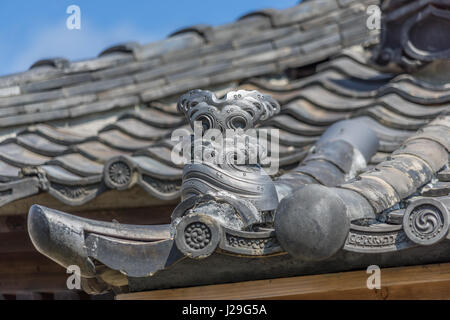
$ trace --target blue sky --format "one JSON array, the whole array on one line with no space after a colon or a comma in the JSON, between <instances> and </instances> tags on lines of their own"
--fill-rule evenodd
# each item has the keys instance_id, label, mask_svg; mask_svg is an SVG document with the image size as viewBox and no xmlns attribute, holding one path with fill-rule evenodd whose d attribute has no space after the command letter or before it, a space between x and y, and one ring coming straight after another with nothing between
<instances>
[{"instance_id":1,"label":"blue sky","mask_svg":"<svg viewBox=\"0 0 450 320\"><path fill-rule=\"evenodd\" d=\"M104 48L116 43L132 41L146 43L162 39L175 30L187 26L202 23L212 25L220 25L234 20L244 14L258 9L269 8L284 9L297 4L300 0L191 0L187 1L179 0L130 0L126 1L110 0L0 0L0 75L23 71L39 59L50 57L63 57L72 60L94 57ZM66 21L69 16L65 11L69 5L78 5L81 10L81 30L67 30Z\"/></svg>"}]
</instances>

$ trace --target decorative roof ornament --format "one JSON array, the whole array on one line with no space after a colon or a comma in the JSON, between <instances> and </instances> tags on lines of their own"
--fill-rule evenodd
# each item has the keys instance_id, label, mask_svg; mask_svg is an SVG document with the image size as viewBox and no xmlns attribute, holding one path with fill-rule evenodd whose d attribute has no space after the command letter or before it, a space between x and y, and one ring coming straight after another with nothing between
<instances>
[{"instance_id":1,"label":"decorative roof ornament","mask_svg":"<svg viewBox=\"0 0 450 320\"><path fill-rule=\"evenodd\" d=\"M35 247L42 253L65 267L75 264L80 266L86 291L111 289L134 291L190 285L245 280L304 273L313 265L328 271L338 271L350 265L356 267L365 265L370 257L381 255L403 261L417 257L429 262L432 258L423 246L448 246L450 201L448 195L428 201L426 191L440 194L448 188L443 171L448 167L450 116L444 115L436 119L407 140L390 158L369 170L366 165L378 148L378 140L374 132L357 119L341 121L329 127L297 168L272 179L259 164L237 163L236 157L225 157L225 163L199 161L195 152L183 171L182 200L172 213L170 224L146 226L127 225L88 220L36 205L30 209L28 223L30 236ZM179 106L196 129L194 118L202 122L200 139L190 139L193 149L200 140L200 151L221 145L218 141L202 141L211 127L222 133L230 130L245 137L243 128L249 129L280 110L276 101L255 91L228 94L225 99L218 99L210 92L197 90L182 96ZM117 187L133 181L127 166L110 166L107 172ZM231 129L233 123L241 123L242 127Z\"/></svg>"},{"instance_id":2,"label":"decorative roof ornament","mask_svg":"<svg viewBox=\"0 0 450 320\"><path fill-rule=\"evenodd\" d=\"M384 0L381 9L383 13L380 40L380 42L374 52L374 61L380 65L395 64L406 70L412 71L429 63L435 60L450 59L450 1L437 1L431 0L411 2L402 0L398 1Z\"/></svg>"},{"instance_id":3,"label":"decorative roof ornament","mask_svg":"<svg viewBox=\"0 0 450 320\"><path fill-rule=\"evenodd\" d=\"M224 132L228 129L234 130L241 129L245 131L256 126L256 125L280 112L280 104L270 96L262 94L255 90L252 91L242 90L228 92L222 99L218 99L213 92L204 90L193 90L180 97L178 104L178 110L184 113L193 129L196 121L201 122L203 130L214 129L218 129Z\"/></svg>"},{"instance_id":4,"label":"decorative roof ornament","mask_svg":"<svg viewBox=\"0 0 450 320\"><path fill-rule=\"evenodd\" d=\"M221 228L225 227L234 230L253 230L259 226L272 222L274 211L278 204L277 192L273 181L260 165L259 159L267 156L267 152L260 142L254 126L262 121L266 120L280 111L280 107L277 101L256 91L239 90L230 92L220 100L210 91L194 90L180 97L178 104L179 111L184 113L194 130L192 145L194 152L190 162L184 166L182 184L182 201L172 213L172 227L177 246L187 257L204 258L214 253L221 239ZM200 126L200 137L194 135Z\"/></svg>"}]
</instances>

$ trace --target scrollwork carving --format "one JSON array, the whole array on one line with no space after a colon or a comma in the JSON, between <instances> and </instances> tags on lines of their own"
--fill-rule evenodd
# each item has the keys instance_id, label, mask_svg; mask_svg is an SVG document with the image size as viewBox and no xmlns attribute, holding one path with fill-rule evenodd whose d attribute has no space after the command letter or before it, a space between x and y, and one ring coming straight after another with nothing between
<instances>
[{"instance_id":1,"label":"scrollwork carving","mask_svg":"<svg viewBox=\"0 0 450 320\"><path fill-rule=\"evenodd\" d=\"M224 228L223 233L223 238L221 242L220 247L222 250L233 254L253 256L262 256L276 254L283 252L273 230L269 231L256 232L240 231Z\"/></svg>"},{"instance_id":2,"label":"scrollwork carving","mask_svg":"<svg viewBox=\"0 0 450 320\"><path fill-rule=\"evenodd\" d=\"M275 210L278 204L278 199L274 183L270 177L260 166L260 161L267 156L267 151L261 144L255 130L251 130L255 125L279 112L281 106L274 99L257 91L250 91L242 90L230 92L220 100L215 94L209 91L193 90L184 95L179 99L178 106L179 111L184 113L194 130L194 138L188 141L194 151L190 163L186 164L183 171L182 196L183 202L192 197L208 194L220 194L229 199L236 199L233 205L236 209L237 201L245 202L247 207L255 209L259 212ZM245 229L256 223L262 223L260 214L253 214L251 219L243 219ZM200 136L196 135L197 128L196 123L200 121L202 131ZM236 210L237 215L243 210ZM224 219L230 221L233 219Z\"/></svg>"},{"instance_id":3,"label":"scrollwork carving","mask_svg":"<svg viewBox=\"0 0 450 320\"><path fill-rule=\"evenodd\" d=\"M448 234L449 228L449 221L448 212L445 206L444 206L438 201L434 199L421 199L410 204L406 210L403 221L404 230L409 239L414 242L421 245L431 245L440 241Z\"/></svg>"},{"instance_id":4,"label":"scrollwork carving","mask_svg":"<svg viewBox=\"0 0 450 320\"><path fill-rule=\"evenodd\" d=\"M245 248L253 250L258 250L256 251L262 250L265 248L271 248L279 245L278 244L275 238L269 238L251 239L229 235L227 233L227 239L228 245L232 247L236 247Z\"/></svg>"},{"instance_id":5,"label":"scrollwork carving","mask_svg":"<svg viewBox=\"0 0 450 320\"><path fill-rule=\"evenodd\" d=\"M267 119L280 111L280 106L277 101L267 95L263 95L257 91L251 91L241 90L229 92L224 98L220 99L212 92L203 90L192 90L180 98L178 104L178 110L184 113L190 122L192 128L194 128L194 123L197 121L201 122L203 130L214 129L218 129L223 132L227 129L235 130L240 129L246 130L253 127L259 122Z\"/></svg>"},{"instance_id":6,"label":"scrollwork carving","mask_svg":"<svg viewBox=\"0 0 450 320\"><path fill-rule=\"evenodd\" d=\"M65 197L69 198L70 199L79 199L88 195L89 193L84 186L72 186L55 183L51 183L51 187L57 191L59 193Z\"/></svg>"},{"instance_id":7,"label":"scrollwork carving","mask_svg":"<svg viewBox=\"0 0 450 320\"><path fill-rule=\"evenodd\" d=\"M414 245L408 238L403 230L401 225L381 224L370 225L365 226L361 225L352 224L344 246L344 250L353 252L374 253L378 253L396 251L410 247Z\"/></svg>"},{"instance_id":8,"label":"scrollwork carving","mask_svg":"<svg viewBox=\"0 0 450 320\"><path fill-rule=\"evenodd\" d=\"M169 194L176 193L180 190L181 184L182 183L178 180L174 181L167 181L169 180L164 181L160 179L155 178L145 174L142 174L142 181L150 186L159 192L165 194Z\"/></svg>"}]
</instances>

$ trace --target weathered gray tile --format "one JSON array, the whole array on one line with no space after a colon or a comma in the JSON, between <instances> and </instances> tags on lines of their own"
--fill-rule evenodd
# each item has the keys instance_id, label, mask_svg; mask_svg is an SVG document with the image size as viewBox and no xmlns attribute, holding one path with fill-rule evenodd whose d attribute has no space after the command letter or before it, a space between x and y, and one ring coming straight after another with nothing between
<instances>
[{"instance_id":1,"label":"weathered gray tile","mask_svg":"<svg viewBox=\"0 0 450 320\"><path fill-rule=\"evenodd\" d=\"M263 42L268 42L291 35L291 34L299 32L299 26L288 26L286 27L265 30L247 34L247 33L243 36L237 39L232 41L234 47L243 47Z\"/></svg>"},{"instance_id":2,"label":"weathered gray tile","mask_svg":"<svg viewBox=\"0 0 450 320\"><path fill-rule=\"evenodd\" d=\"M201 77L203 78L193 80L192 78L186 79L169 84L163 87L147 90L141 93L141 100L144 102L148 102L156 100L161 98L166 97L186 91L191 89L200 88L207 88L210 84L210 80L206 77Z\"/></svg>"},{"instance_id":3,"label":"weathered gray tile","mask_svg":"<svg viewBox=\"0 0 450 320\"><path fill-rule=\"evenodd\" d=\"M215 75L210 77L210 84L217 84L226 83L235 80L248 78L254 76L258 76L272 73L277 71L276 63L267 63L269 64L264 64L248 67L244 67L246 66L232 68L230 71Z\"/></svg>"},{"instance_id":4,"label":"weathered gray tile","mask_svg":"<svg viewBox=\"0 0 450 320\"><path fill-rule=\"evenodd\" d=\"M277 61L280 70L284 70L287 68L291 68L303 66L317 62L319 60L325 59L334 54L338 53L342 48L340 44L339 45L326 47L319 50L320 51L311 52L307 54L303 53L303 54L296 55L283 58Z\"/></svg>"},{"instance_id":5,"label":"weathered gray tile","mask_svg":"<svg viewBox=\"0 0 450 320\"><path fill-rule=\"evenodd\" d=\"M15 179L19 178L18 176L20 171L20 167L13 166L3 161L0 161L0 182L4 182Z\"/></svg>"},{"instance_id":6,"label":"weathered gray tile","mask_svg":"<svg viewBox=\"0 0 450 320\"><path fill-rule=\"evenodd\" d=\"M105 130L109 130L115 128L116 128L126 133L131 136L139 139L150 140L155 140L160 139L167 136L171 133L172 129L166 129L156 128L142 122L136 119L132 118L124 118L126 119L121 119L113 124L106 126Z\"/></svg>"},{"instance_id":7,"label":"weathered gray tile","mask_svg":"<svg viewBox=\"0 0 450 320\"><path fill-rule=\"evenodd\" d=\"M341 56L343 57L338 57L326 63L322 64L318 66L317 70L320 71L331 69L337 69L347 75L358 79L369 80L390 80L393 76L392 74L384 73L355 61L349 57Z\"/></svg>"},{"instance_id":8,"label":"weathered gray tile","mask_svg":"<svg viewBox=\"0 0 450 320\"><path fill-rule=\"evenodd\" d=\"M181 178L182 170L174 167L168 166L155 160L151 158L141 156L133 157L133 161L138 165L140 170L150 175L164 179L165 178Z\"/></svg>"},{"instance_id":9,"label":"weathered gray tile","mask_svg":"<svg viewBox=\"0 0 450 320\"><path fill-rule=\"evenodd\" d=\"M232 60L244 57L249 56L263 52L273 50L272 43L268 42L266 43L258 44L254 45L227 51L222 52L217 54L208 55L204 60L206 64L223 62Z\"/></svg>"},{"instance_id":10,"label":"weathered gray tile","mask_svg":"<svg viewBox=\"0 0 450 320\"><path fill-rule=\"evenodd\" d=\"M328 25L341 22L341 21L351 17L362 16L367 18L366 10L366 6L359 2L358 3L342 9L329 12L329 13L322 15L310 20L300 22L299 25L301 30L305 30L318 29L322 28Z\"/></svg>"},{"instance_id":11,"label":"weathered gray tile","mask_svg":"<svg viewBox=\"0 0 450 320\"><path fill-rule=\"evenodd\" d=\"M325 131L326 127L324 126L313 125L305 123L306 122L296 120L295 118L285 114L281 114L271 119L264 124L267 125L272 125L278 128L281 128L287 131L298 135L307 136L314 136L321 135Z\"/></svg>"},{"instance_id":12,"label":"weathered gray tile","mask_svg":"<svg viewBox=\"0 0 450 320\"><path fill-rule=\"evenodd\" d=\"M98 141L88 141L77 145L71 148L71 150L76 151L92 160L97 162L104 163L114 156L118 156L120 155L127 154L126 152L112 148Z\"/></svg>"},{"instance_id":13,"label":"weathered gray tile","mask_svg":"<svg viewBox=\"0 0 450 320\"><path fill-rule=\"evenodd\" d=\"M159 66L148 71L138 73L134 75L134 79L139 82L147 81L155 79L161 77L182 72L182 71L194 69L201 66L204 62L202 60L195 57L188 60L183 61L179 62L172 62L168 64Z\"/></svg>"},{"instance_id":14,"label":"weathered gray tile","mask_svg":"<svg viewBox=\"0 0 450 320\"><path fill-rule=\"evenodd\" d=\"M133 78L130 76L126 76L120 78L90 82L79 85L67 87L63 89L64 95L69 97L82 94L87 94L94 93L122 86L128 85L134 82Z\"/></svg>"},{"instance_id":15,"label":"weathered gray tile","mask_svg":"<svg viewBox=\"0 0 450 320\"><path fill-rule=\"evenodd\" d=\"M10 87L0 88L0 97L3 97L16 96L22 93L19 86L12 86Z\"/></svg>"},{"instance_id":16,"label":"weathered gray tile","mask_svg":"<svg viewBox=\"0 0 450 320\"><path fill-rule=\"evenodd\" d=\"M97 162L91 160L77 153L72 153L70 154L62 155L55 158L47 162L46 164L51 165L58 165L71 172L84 177L89 176L101 174L103 171L103 165Z\"/></svg>"},{"instance_id":17,"label":"weathered gray tile","mask_svg":"<svg viewBox=\"0 0 450 320\"><path fill-rule=\"evenodd\" d=\"M218 41L226 39L235 39L239 37L257 30L262 30L271 28L271 21L265 17L259 16L253 16L227 24L218 26L214 28L214 37L215 41Z\"/></svg>"},{"instance_id":18,"label":"weathered gray tile","mask_svg":"<svg viewBox=\"0 0 450 320\"><path fill-rule=\"evenodd\" d=\"M198 24L196 25L195 25L179 29L170 34L169 37L171 37L183 34L190 33L194 33L200 35L205 41L206 42L210 42L214 41L213 29L211 26L204 24Z\"/></svg>"},{"instance_id":19,"label":"weathered gray tile","mask_svg":"<svg viewBox=\"0 0 450 320\"><path fill-rule=\"evenodd\" d=\"M64 97L62 90L55 90L44 92L25 94L16 96L0 98L0 107L4 107L17 105L31 103L41 102L43 101L59 99Z\"/></svg>"},{"instance_id":20,"label":"weathered gray tile","mask_svg":"<svg viewBox=\"0 0 450 320\"><path fill-rule=\"evenodd\" d=\"M49 111L67 108L73 106L79 105L79 104L92 102L98 99L96 95L90 94L92 95L82 95L66 98L37 103L25 104L12 107L2 108L0 110L0 116L17 115L32 113L36 113Z\"/></svg>"},{"instance_id":21,"label":"weathered gray tile","mask_svg":"<svg viewBox=\"0 0 450 320\"><path fill-rule=\"evenodd\" d=\"M88 73L83 73L81 74L77 74L69 75L49 80L34 82L22 85L20 90L24 93L29 93L36 92L53 89L85 82L91 82L91 75Z\"/></svg>"},{"instance_id":22,"label":"weathered gray tile","mask_svg":"<svg viewBox=\"0 0 450 320\"><path fill-rule=\"evenodd\" d=\"M26 147L26 148L47 156L56 156L61 154L67 150L67 146L62 145L54 143L43 137L37 134L31 133L26 133L18 136L17 139L18 144Z\"/></svg>"},{"instance_id":23,"label":"weathered gray tile","mask_svg":"<svg viewBox=\"0 0 450 320\"><path fill-rule=\"evenodd\" d=\"M276 62L276 60L286 57L299 54L299 49L295 47L286 47L282 48L276 49L268 51L253 55L241 59L233 60L233 66L242 66L249 65L263 64L271 62Z\"/></svg>"},{"instance_id":24,"label":"weathered gray tile","mask_svg":"<svg viewBox=\"0 0 450 320\"><path fill-rule=\"evenodd\" d=\"M39 193L39 180L35 177L30 178L24 178L16 181L12 181L4 184L0 184L0 192L3 194L0 198L0 207L5 205L16 200L21 199L35 195Z\"/></svg>"},{"instance_id":25,"label":"weathered gray tile","mask_svg":"<svg viewBox=\"0 0 450 320\"><path fill-rule=\"evenodd\" d=\"M130 112L120 117L120 119L132 118L136 118L143 122L144 122L154 127L165 128L171 128L178 127L185 124L186 120L184 116L179 114L175 115L168 114L170 113L160 111L152 107L141 109L136 111Z\"/></svg>"},{"instance_id":26,"label":"weathered gray tile","mask_svg":"<svg viewBox=\"0 0 450 320\"><path fill-rule=\"evenodd\" d=\"M115 131L114 129L99 133L99 137L102 142L114 148L127 151L135 151L144 148L149 147L153 142L149 140L137 139L130 136L116 129Z\"/></svg>"},{"instance_id":27,"label":"weathered gray tile","mask_svg":"<svg viewBox=\"0 0 450 320\"><path fill-rule=\"evenodd\" d=\"M100 57L117 53L133 53L142 46L139 43L135 42L125 42L127 43L122 43L111 46L105 49L101 52L100 52L98 56Z\"/></svg>"},{"instance_id":28,"label":"weathered gray tile","mask_svg":"<svg viewBox=\"0 0 450 320\"><path fill-rule=\"evenodd\" d=\"M281 26L296 23L301 21L305 21L327 13L333 10L338 10L338 5L336 0L316 0L312 1L307 1L300 4L294 7L278 12L273 18L275 26Z\"/></svg>"},{"instance_id":29,"label":"weathered gray tile","mask_svg":"<svg viewBox=\"0 0 450 320\"><path fill-rule=\"evenodd\" d=\"M117 53L92 59L72 62L69 68L65 70L66 73L83 72L90 71L94 71L115 66L129 62L135 60L131 54L121 54Z\"/></svg>"},{"instance_id":30,"label":"weathered gray tile","mask_svg":"<svg viewBox=\"0 0 450 320\"><path fill-rule=\"evenodd\" d=\"M321 28L298 32L283 38L274 41L275 48L280 48L290 46L306 45L308 42L320 40L322 37L326 37L332 34L338 34L339 29L337 24L331 24Z\"/></svg>"},{"instance_id":31,"label":"weathered gray tile","mask_svg":"<svg viewBox=\"0 0 450 320\"><path fill-rule=\"evenodd\" d=\"M99 100L106 99L121 97L131 95L137 95L142 92L151 88L156 88L164 86L168 81L164 78L159 78L161 79L152 80L136 84L132 84L124 86L122 86L112 89L100 92L97 95Z\"/></svg>"},{"instance_id":32,"label":"weathered gray tile","mask_svg":"<svg viewBox=\"0 0 450 320\"><path fill-rule=\"evenodd\" d=\"M70 66L70 61L65 58L61 58L57 57L58 58L52 58L42 59L35 62L30 66L29 70L40 68L44 68L48 67L58 69L64 69Z\"/></svg>"},{"instance_id":33,"label":"weathered gray tile","mask_svg":"<svg viewBox=\"0 0 450 320\"><path fill-rule=\"evenodd\" d=\"M168 75L167 77L169 84L178 81L187 79L191 79L195 81L195 79L201 77L206 76L217 73L223 72L231 68L232 65L231 62L218 62L220 63L209 64L198 67L194 69L183 72L172 74L174 75Z\"/></svg>"},{"instance_id":34,"label":"weathered gray tile","mask_svg":"<svg viewBox=\"0 0 450 320\"><path fill-rule=\"evenodd\" d=\"M16 126L24 124L30 124L49 121L68 118L70 113L68 109L61 109L63 110L58 110L34 113L11 116L0 118L0 127L7 127Z\"/></svg>"},{"instance_id":35,"label":"weathered gray tile","mask_svg":"<svg viewBox=\"0 0 450 320\"><path fill-rule=\"evenodd\" d=\"M134 157L139 156L144 156L148 158L154 159L164 164L168 165L172 167L183 168L183 167L182 163L177 165L172 162L172 148L168 148L167 146L151 146L151 147L144 149L139 150L133 154Z\"/></svg>"},{"instance_id":36,"label":"weathered gray tile","mask_svg":"<svg viewBox=\"0 0 450 320\"><path fill-rule=\"evenodd\" d=\"M106 111L111 110L115 108L128 107L136 106L139 102L139 98L136 96L124 96L126 97L121 97L107 100L103 100L89 104L86 104L69 109L70 117L78 117L83 115L97 113Z\"/></svg>"},{"instance_id":37,"label":"weathered gray tile","mask_svg":"<svg viewBox=\"0 0 450 320\"><path fill-rule=\"evenodd\" d=\"M60 144L67 145L78 143L86 139L88 136L78 130L73 130L66 128L57 128L44 124L38 124L33 126L28 127L23 133L28 132L41 134L42 135L50 140Z\"/></svg>"},{"instance_id":38,"label":"weathered gray tile","mask_svg":"<svg viewBox=\"0 0 450 320\"><path fill-rule=\"evenodd\" d=\"M158 42L152 43L148 45L143 46L136 51L135 55L138 60L142 60L162 55L167 53L171 51L176 51L185 49L191 47L202 45L204 42L203 38L196 34L190 33L188 34L183 34L162 40Z\"/></svg>"},{"instance_id":39,"label":"weathered gray tile","mask_svg":"<svg viewBox=\"0 0 450 320\"><path fill-rule=\"evenodd\" d=\"M64 71L51 68L44 69L46 70L38 69L34 69L30 70L9 75L1 76L0 79L0 88L4 88L18 85L29 82L38 81L49 79L64 75Z\"/></svg>"},{"instance_id":40,"label":"weathered gray tile","mask_svg":"<svg viewBox=\"0 0 450 320\"><path fill-rule=\"evenodd\" d=\"M43 165L42 168L46 173L47 177L53 181L68 182L79 182L84 178L80 176L70 172L63 168L59 166L55 165Z\"/></svg>"},{"instance_id":41,"label":"weathered gray tile","mask_svg":"<svg viewBox=\"0 0 450 320\"><path fill-rule=\"evenodd\" d=\"M155 67L160 66L161 62L159 58L148 60L142 61L132 62L115 67L105 69L98 71L93 72L91 75L93 79L101 79L114 78L126 75L130 75L139 72L145 71Z\"/></svg>"},{"instance_id":42,"label":"weathered gray tile","mask_svg":"<svg viewBox=\"0 0 450 320\"><path fill-rule=\"evenodd\" d=\"M220 53L226 51L233 50L234 48L230 39L225 41L214 41L213 43L207 44L200 46L188 48L180 51L173 52L169 52L160 57L164 63L168 63L176 61L177 62L184 60L192 59L193 56L198 58L203 57L207 57L216 53Z\"/></svg>"},{"instance_id":43,"label":"weathered gray tile","mask_svg":"<svg viewBox=\"0 0 450 320\"><path fill-rule=\"evenodd\" d=\"M340 35L336 33L337 34L331 34L328 36L319 39L314 41L309 42L305 44L300 47L300 51L305 54L309 54L329 47L333 47L337 45L340 45L341 39Z\"/></svg>"},{"instance_id":44,"label":"weathered gray tile","mask_svg":"<svg viewBox=\"0 0 450 320\"><path fill-rule=\"evenodd\" d=\"M48 121L60 119L68 116L69 112L67 108L81 104L95 101L98 98L94 95L82 95L69 98L48 101L39 103L27 104L12 107L0 108L0 126L6 126L19 125L28 123L32 123L40 121Z\"/></svg>"},{"instance_id":45,"label":"weathered gray tile","mask_svg":"<svg viewBox=\"0 0 450 320\"><path fill-rule=\"evenodd\" d=\"M238 18L237 20L239 21L247 19L256 18L264 19L269 21L271 26L273 27L273 17L281 10L269 8L264 8L266 9L262 9L246 13Z\"/></svg>"},{"instance_id":46,"label":"weathered gray tile","mask_svg":"<svg viewBox=\"0 0 450 320\"><path fill-rule=\"evenodd\" d=\"M49 157L32 152L15 143L11 142L12 143L0 144L0 158L12 165L19 167L26 166L33 166L40 165L49 160Z\"/></svg>"}]
</instances>

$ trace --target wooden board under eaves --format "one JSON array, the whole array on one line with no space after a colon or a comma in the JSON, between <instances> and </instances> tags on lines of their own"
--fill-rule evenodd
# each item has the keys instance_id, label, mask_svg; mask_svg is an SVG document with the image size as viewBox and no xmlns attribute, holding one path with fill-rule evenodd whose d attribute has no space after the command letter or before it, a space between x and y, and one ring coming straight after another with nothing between
<instances>
[{"instance_id":1,"label":"wooden board under eaves","mask_svg":"<svg viewBox=\"0 0 450 320\"><path fill-rule=\"evenodd\" d=\"M218 299L222 300L237 299L247 300L260 299L450 299L450 263L381 269L381 289L368 289L366 284L369 276L365 270L327 274L252 281L236 283L152 291L124 294L115 297L119 300L156 300L165 299L178 300L182 299L193 300L213 300Z\"/></svg>"}]
</instances>

